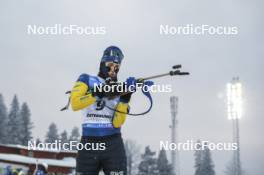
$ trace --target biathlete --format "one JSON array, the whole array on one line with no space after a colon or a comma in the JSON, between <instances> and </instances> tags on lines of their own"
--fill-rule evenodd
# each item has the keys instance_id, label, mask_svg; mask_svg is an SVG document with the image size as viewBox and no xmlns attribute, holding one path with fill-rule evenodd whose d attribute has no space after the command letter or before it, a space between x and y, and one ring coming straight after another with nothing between
<instances>
[{"instance_id":1,"label":"biathlete","mask_svg":"<svg viewBox=\"0 0 264 175\"><path fill-rule=\"evenodd\" d=\"M96 76L85 74L80 75L73 88L70 95L70 102L73 111L77 111L82 110L83 116L81 144L104 143L105 145L105 150L88 150L84 149L78 150L76 172L80 175L98 175L100 170L102 169L106 175L118 174L119 175L127 175L127 170L126 157L124 145L121 135L121 127L124 123L126 119L127 113L129 113L129 103L133 92L126 92L125 95L117 95L113 94L113 97L106 96L107 93L103 91L94 91L94 86L97 85L106 84L109 82L118 82L117 75L119 71L121 63L124 57L122 52L118 47L110 46L104 52L101 60L99 74ZM129 77L124 84L128 87L136 87L137 81L134 77ZM151 86L153 82L148 81L147 85Z\"/></svg>"}]
</instances>

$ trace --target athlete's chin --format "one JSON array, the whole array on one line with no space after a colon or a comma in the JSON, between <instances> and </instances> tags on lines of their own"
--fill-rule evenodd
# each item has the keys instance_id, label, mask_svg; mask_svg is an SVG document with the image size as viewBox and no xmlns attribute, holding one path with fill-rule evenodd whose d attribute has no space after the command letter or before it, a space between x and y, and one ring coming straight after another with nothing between
<instances>
[{"instance_id":1,"label":"athlete's chin","mask_svg":"<svg viewBox=\"0 0 264 175\"><path fill-rule=\"evenodd\" d=\"M112 79L116 79L117 78L117 74L109 74L109 77Z\"/></svg>"}]
</instances>

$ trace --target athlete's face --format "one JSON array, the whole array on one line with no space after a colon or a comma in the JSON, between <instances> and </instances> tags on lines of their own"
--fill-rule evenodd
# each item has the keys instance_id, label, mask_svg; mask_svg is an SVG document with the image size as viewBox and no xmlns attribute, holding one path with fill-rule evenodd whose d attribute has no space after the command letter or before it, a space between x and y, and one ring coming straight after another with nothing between
<instances>
[{"instance_id":1,"label":"athlete's face","mask_svg":"<svg viewBox=\"0 0 264 175\"><path fill-rule=\"evenodd\" d=\"M117 76L118 70L119 72L120 64L112 62L106 62L106 66L110 68L109 69L108 76L112 78L116 78Z\"/></svg>"}]
</instances>

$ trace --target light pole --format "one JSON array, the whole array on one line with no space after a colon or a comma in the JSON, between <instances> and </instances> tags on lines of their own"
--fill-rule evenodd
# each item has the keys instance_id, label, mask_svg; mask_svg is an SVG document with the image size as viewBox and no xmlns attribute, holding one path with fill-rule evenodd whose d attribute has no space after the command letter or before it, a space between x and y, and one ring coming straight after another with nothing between
<instances>
[{"instance_id":1,"label":"light pole","mask_svg":"<svg viewBox=\"0 0 264 175\"><path fill-rule=\"evenodd\" d=\"M171 114L172 124L170 125L171 131L171 143L177 143L177 128L178 122L177 118L178 108L178 97L174 96L171 96L170 99ZM180 175L179 158L179 152L175 150L172 150L171 153L171 159L173 171L175 174L176 175Z\"/></svg>"},{"instance_id":2,"label":"light pole","mask_svg":"<svg viewBox=\"0 0 264 175\"><path fill-rule=\"evenodd\" d=\"M232 120L233 126L233 142L237 144L237 150L234 151L233 160L233 167L234 175L241 175L241 171L240 152L240 145L239 126L239 119L241 118L242 114L242 85L239 81L239 79L238 77L234 77L231 82L227 84L227 103L228 119L231 120Z\"/></svg>"}]
</instances>

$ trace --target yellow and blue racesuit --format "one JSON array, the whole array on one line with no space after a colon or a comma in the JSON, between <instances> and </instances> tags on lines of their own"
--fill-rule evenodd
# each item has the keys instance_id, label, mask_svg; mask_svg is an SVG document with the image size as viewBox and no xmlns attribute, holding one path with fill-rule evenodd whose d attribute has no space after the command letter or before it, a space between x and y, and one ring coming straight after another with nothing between
<instances>
[{"instance_id":1,"label":"yellow and blue racesuit","mask_svg":"<svg viewBox=\"0 0 264 175\"><path fill-rule=\"evenodd\" d=\"M105 107L99 105L103 105L102 100L108 106L122 112L127 113L129 109L128 101L125 101L117 97L113 99L103 98L101 99L93 95L92 90L95 85L103 84L105 80L98 76L91 76L86 74L82 74L78 79L73 88L71 92L71 104L73 111L82 110L83 114L82 135L85 136L104 136L111 135L116 133L120 133L120 128L124 123L126 119L126 114L116 112Z\"/></svg>"},{"instance_id":2,"label":"yellow and blue racesuit","mask_svg":"<svg viewBox=\"0 0 264 175\"><path fill-rule=\"evenodd\" d=\"M98 175L101 168L102 168L106 175L110 175L112 171L113 172L123 172L124 175L126 175L126 155L123 142L120 131L121 127L124 123L126 119L126 114L116 112L107 108L103 106L104 103L110 107L122 112L127 113L129 109L128 101L119 97L112 99L103 98L99 98L93 95L92 90L94 85L98 85L105 82L105 80L98 76L91 76L86 74L82 74L78 79L73 88L71 94L71 106L74 111L82 110L83 115L82 132L82 136L81 143L85 144L90 143L105 143L107 149L103 151L96 151L79 150L77 158L77 165L76 169L78 174L85 175L87 174L92 175Z\"/></svg>"},{"instance_id":3,"label":"yellow and blue racesuit","mask_svg":"<svg viewBox=\"0 0 264 175\"><path fill-rule=\"evenodd\" d=\"M71 92L70 101L73 111L82 111L83 115L82 130L82 137L80 142L84 145L89 144L105 143L105 150L88 150L84 149L78 150L76 161L76 175L98 175L101 168L106 175L117 174L127 175L126 162L126 155L123 140L121 136L121 127L124 123L126 119L126 114L129 110L129 106L128 104L132 93L126 95L109 98L94 92L94 88L96 85L105 84L105 80L109 78L114 81L118 81L116 76L110 76L109 72L114 64L121 64L123 57L122 51L118 47L110 46L105 50L100 64L100 68L98 76L94 76L86 74L80 75ZM120 70L115 67L116 74Z\"/></svg>"}]
</instances>

